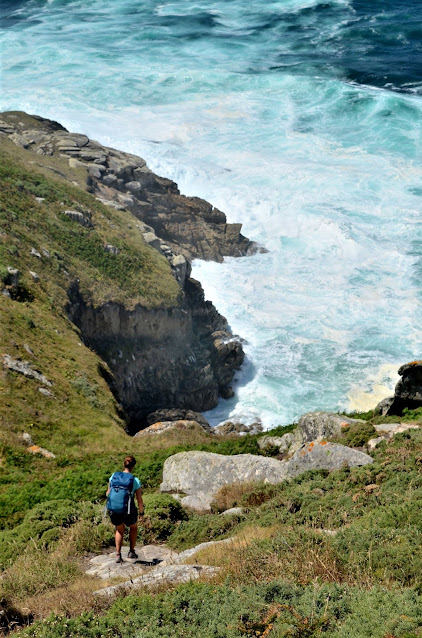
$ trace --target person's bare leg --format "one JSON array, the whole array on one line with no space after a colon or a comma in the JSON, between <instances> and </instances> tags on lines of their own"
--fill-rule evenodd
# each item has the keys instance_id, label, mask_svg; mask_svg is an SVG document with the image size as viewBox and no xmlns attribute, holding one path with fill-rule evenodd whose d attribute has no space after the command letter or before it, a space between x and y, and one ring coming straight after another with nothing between
<instances>
[{"instance_id":1,"label":"person's bare leg","mask_svg":"<svg viewBox=\"0 0 422 638\"><path fill-rule=\"evenodd\" d=\"M116 553L119 554L121 553L121 549L122 547L125 528L125 524L122 523L121 525L117 526L116 527L115 535Z\"/></svg>"},{"instance_id":2,"label":"person's bare leg","mask_svg":"<svg viewBox=\"0 0 422 638\"><path fill-rule=\"evenodd\" d=\"M130 546L130 551L134 551L135 549L137 538L137 533L138 529L137 527L137 523L136 523L130 526L129 534Z\"/></svg>"}]
</instances>

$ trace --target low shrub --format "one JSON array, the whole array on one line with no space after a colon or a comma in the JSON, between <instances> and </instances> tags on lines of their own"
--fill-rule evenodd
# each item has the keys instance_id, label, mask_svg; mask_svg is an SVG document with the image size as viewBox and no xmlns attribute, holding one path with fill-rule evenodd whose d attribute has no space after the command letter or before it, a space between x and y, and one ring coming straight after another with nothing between
<instances>
[{"instance_id":1,"label":"low shrub","mask_svg":"<svg viewBox=\"0 0 422 638\"><path fill-rule=\"evenodd\" d=\"M146 515L144 535L145 541L149 543L166 540L172 533L180 521L186 521L188 517L181 504L171 496L164 494L146 494L144 497L145 511Z\"/></svg>"},{"instance_id":2,"label":"low shrub","mask_svg":"<svg viewBox=\"0 0 422 638\"><path fill-rule=\"evenodd\" d=\"M200 543L223 538L227 536L239 523L239 517L235 516L205 515L192 514L188 521L182 521L168 538L168 545L174 549L181 550L192 547Z\"/></svg>"},{"instance_id":3,"label":"low shrub","mask_svg":"<svg viewBox=\"0 0 422 638\"><path fill-rule=\"evenodd\" d=\"M86 521L93 529L97 529L101 521L101 508L87 502L77 502L68 500L56 500L39 504L32 508L25 516L22 523L18 525L13 529L0 531L0 565L3 569L13 563L24 551L29 544L38 548L51 548L55 546L61 537L63 530L74 525L79 521ZM97 535L97 541L100 541L99 546L105 543L107 536L102 528Z\"/></svg>"},{"instance_id":4,"label":"low shrub","mask_svg":"<svg viewBox=\"0 0 422 638\"><path fill-rule=\"evenodd\" d=\"M180 586L173 591L158 595L136 594L117 600L102 617L89 612L75 619L53 616L43 623L38 622L20 633L27 638L98 638L106 636L117 636L121 638L241 638L266 635L272 638L316 638L322 635L332 638L385 638L389 636L404 638L420 638L422 623L422 597L415 591L392 591L376 588L370 591L332 584L300 586L273 579L267 583L236 586L229 581L220 586L195 583Z\"/></svg>"},{"instance_id":5,"label":"low shrub","mask_svg":"<svg viewBox=\"0 0 422 638\"><path fill-rule=\"evenodd\" d=\"M350 447L360 447L365 446L368 440L378 435L373 425L369 423L354 423L343 428L341 437L338 437L338 441Z\"/></svg>"}]
</instances>

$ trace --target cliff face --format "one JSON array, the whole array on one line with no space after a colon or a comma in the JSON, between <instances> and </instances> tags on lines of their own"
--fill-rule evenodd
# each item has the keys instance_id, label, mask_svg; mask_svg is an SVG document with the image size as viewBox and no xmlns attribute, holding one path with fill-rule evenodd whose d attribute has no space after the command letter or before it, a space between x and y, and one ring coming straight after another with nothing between
<instances>
[{"instance_id":1,"label":"cliff face","mask_svg":"<svg viewBox=\"0 0 422 638\"><path fill-rule=\"evenodd\" d=\"M147 310L140 305L131 311L120 304L110 303L97 307L87 304L79 293L76 283L69 292L68 316L80 329L86 344L93 348L108 364L113 374L112 389L119 400L126 415L128 430L133 434L146 425L148 415L160 408L175 408L188 409L200 412L216 407L219 395L227 398L233 395L231 385L234 373L243 364L244 354L240 342L230 333L225 318L220 315L212 304L204 300L204 295L200 283L190 278L185 281L183 291L183 301L179 307L168 309Z\"/></svg>"},{"instance_id":2,"label":"cliff face","mask_svg":"<svg viewBox=\"0 0 422 638\"><path fill-rule=\"evenodd\" d=\"M70 206L71 210L52 211L52 230L55 224L54 218L65 219L73 242L67 245L75 246L86 256L84 245L89 241L98 251L98 241L103 244L104 257L97 255L97 263L103 270L95 283L96 271L85 273L63 261L60 268L66 275L68 300L66 311L69 318L79 329L84 342L108 364L112 375L107 381L123 409L129 431L136 432L147 423L148 415L159 409L180 408L199 412L216 407L219 395L228 399L233 393L231 385L235 371L241 366L244 356L241 344L230 332L226 320L204 296L200 283L190 277L190 257L221 260L223 255L245 255L259 248L241 235L239 224L227 224L225 215L203 200L181 196L175 183L151 173L141 158L104 147L83 135L69 133L57 123L20 113L5 113L0 116L0 139L12 146L27 164L70 184L77 184L95 196L96 206L107 206L107 215L86 204L59 202L60 207ZM163 277L173 281L166 284L169 290L180 289L177 296L172 291L171 302L149 293L155 286L154 277ZM130 291L125 275L125 264L131 269L131 290L136 291L137 276L145 298L153 300L146 304ZM119 278L123 294L103 282L106 273ZM148 257L133 270L133 265L138 258L136 243L149 255L156 255L155 261ZM37 197L38 205L44 207L44 198ZM63 228L61 236L64 240L68 230ZM153 261L155 270L148 272ZM101 297L94 291L100 287Z\"/></svg>"}]
</instances>

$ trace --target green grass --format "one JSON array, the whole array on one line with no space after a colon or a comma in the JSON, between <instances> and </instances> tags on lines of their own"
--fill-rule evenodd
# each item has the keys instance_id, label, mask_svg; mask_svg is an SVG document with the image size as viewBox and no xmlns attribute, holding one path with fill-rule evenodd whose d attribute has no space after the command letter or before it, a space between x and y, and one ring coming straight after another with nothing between
<instances>
[{"instance_id":1,"label":"green grass","mask_svg":"<svg viewBox=\"0 0 422 638\"><path fill-rule=\"evenodd\" d=\"M390 635L399 638L416 638L421 636L422 620L422 596L416 591L387 591L376 587L370 591L338 585L310 586L289 585L279 579L266 583L238 587L230 581L221 586L198 584L183 585L171 592L155 595L148 594L132 595L115 602L106 614L100 617L88 613L77 619L51 617L47 622L37 623L20 634L29 638L98 638L108 636L123 638L154 638L159 636L170 638L242 638L262 635L272 619L271 638L293 637L312 638L323 635L330 638L383 638Z\"/></svg>"},{"instance_id":2,"label":"green grass","mask_svg":"<svg viewBox=\"0 0 422 638\"><path fill-rule=\"evenodd\" d=\"M104 206L90 194L64 180L50 178L13 160L10 154L3 152L0 156L0 179L2 183L2 191L0 195L0 229L9 236L0 245L0 267L3 274L7 265L23 268L23 264L35 264L40 273L66 287L69 277L78 277L83 294L95 304L111 300L127 304L132 307L138 303L148 308L171 307L179 302L180 290L167 262L158 252L145 244L131 214ZM88 229L67 218L63 213L68 209L75 210L91 216L94 228ZM47 247L52 259L31 260L28 256L31 246L40 251ZM107 242L120 249L120 254L116 255L105 251L104 247ZM43 203L36 202L35 197L44 197Z\"/></svg>"}]
</instances>

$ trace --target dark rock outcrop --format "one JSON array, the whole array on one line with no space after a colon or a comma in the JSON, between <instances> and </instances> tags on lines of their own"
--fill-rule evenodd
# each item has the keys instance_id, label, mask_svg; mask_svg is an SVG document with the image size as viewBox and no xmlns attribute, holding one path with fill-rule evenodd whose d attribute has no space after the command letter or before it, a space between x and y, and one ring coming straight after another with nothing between
<instances>
[{"instance_id":1,"label":"dark rock outcrop","mask_svg":"<svg viewBox=\"0 0 422 638\"><path fill-rule=\"evenodd\" d=\"M396 385L395 390L394 397L385 399L378 404L376 411L383 415L393 415L402 416L404 409L408 409L413 410L422 407L422 360L418 360L403 365L399 368L398 373L401 378Z\"/></svg>"},{"instance_id":2,"label":"dark rock outcrop","mask_svg":"<svg viewBox=\"0 0 422 638\"><path fill-rule=\"evenodd\" d=\"M116 303L108 303L96 308L87 304L81 296L76 281L69 293L68 316L80 329L86 344L93 348L107 363L113 375L112 387L125 413L129 431L133 433L149 424L148 415L159 409L179 409L184 418L189 410L199 412L211 409L217 405L219 396L232 396L231 384L235 371L243 364L244 356L241 344L229 331L226 319L219 314L211 302L205 300L200 283L193 279L186 279L183 300L179 308L148 310L140 306L131 311Z\"/></svg>"}]
</instances>

